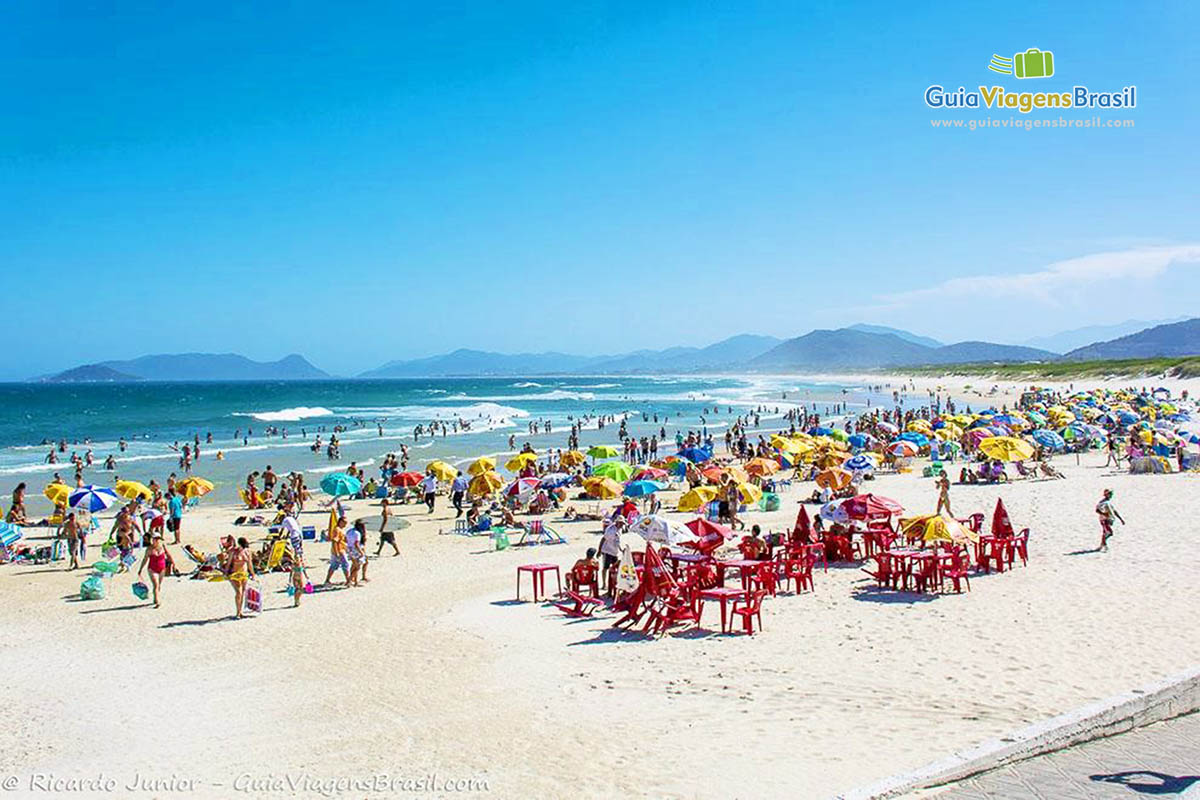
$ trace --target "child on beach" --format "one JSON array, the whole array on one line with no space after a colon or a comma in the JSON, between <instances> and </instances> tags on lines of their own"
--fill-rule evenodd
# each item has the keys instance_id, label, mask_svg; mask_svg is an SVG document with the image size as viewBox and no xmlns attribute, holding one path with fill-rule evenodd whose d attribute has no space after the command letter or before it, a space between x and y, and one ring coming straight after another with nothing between
<instances>
[{"instance_id":1,"label":"child on beach","mask_svg":"<svg viewBox=\"0 0 1200 800\"><path fill-rule=\"evenodd\" d=\"M1113 519L1115 518L1125 525L1125 521L1112 504L1113 490L1105 489L1101 500L1096 506L1095 511L1099 518L1102 534L1100 545L1096 551L1107 551L1107 541L1113 534Z\"/></svg>"}]
</instances>

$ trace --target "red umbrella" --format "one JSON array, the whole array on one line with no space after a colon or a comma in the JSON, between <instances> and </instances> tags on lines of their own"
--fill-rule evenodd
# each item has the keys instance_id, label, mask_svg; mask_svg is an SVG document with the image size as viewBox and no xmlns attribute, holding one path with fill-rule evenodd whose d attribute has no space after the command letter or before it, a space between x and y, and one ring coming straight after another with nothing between
<instances>
[{"instance_id":1,"label":"red umbrella","mask_svg":"<svg viewBox=\"0 0 1200 800\"><path fill-rule=\"evenodd\" d=\"M734 538L733 532L724 526L712 522L702 517L698 517L684 525L698 537L696 542L685 543L699 551L709 553L715 550L727 540Z\"/></svg>"},{"instance_id":2,"label":"red umbrella","mask_svg":"<svg viewBox=\"0 0 1200 800\"><path fill-rule=\"evenodd\" d=\"M797 516L796 521L791 538L795 541L801 541L808 542L812 540L811 523L805 507L801 505Z\"/></svg>"},{"instance_id":3,"label":"red umbrella","mask_svg":"<svg viewBox=\"0 0 1200 800\"><path fill-rule=\"evenodd\" d=\"M991 532L992 536L1009 537L1014 536L1014 530L1007 511L1002 501L999 497L993 515L991 527Z\"/></svg>"},{"instance_id":4,"label":"red umbrella","mask_svg":"<svg viewBox=\"0 0 1200 800\"><path fill-rule=\"evenodd\" d=\"M632 480L662 480L669 477L669 473L665 470L653 467L645 467L637 472L632 476Z\"/></svg>"},{"instance_id":5,"label":"red umbrella","mask_svg":"<svg viewBox=\"0 0 1200 800\"><path fill-rule=\"evenodd\" d=\"M390 483L394 486L403 487L407 488L416 486L420 484L424 477L421 473L415 472L404 472L391 475Z\"/></svg>"},{"instance_id":6,"label":"red umbrella","mask_svg":"<svg viewBox=\"0 0 1200 800\"><path fill-rule=\"evenodd\" d=\"M863 519L877 517L884 517L903 512L903 506L897 501L890 498L870 493L866 493L848 499L841 504L850 517L856 519Z\"/></svg>"}]
</instances>

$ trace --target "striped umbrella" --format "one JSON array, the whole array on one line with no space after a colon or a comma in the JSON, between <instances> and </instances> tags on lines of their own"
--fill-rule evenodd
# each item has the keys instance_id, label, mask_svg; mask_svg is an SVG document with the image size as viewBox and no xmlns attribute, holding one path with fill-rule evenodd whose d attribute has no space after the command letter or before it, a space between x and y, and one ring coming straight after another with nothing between
<instances>
[{"instance_id":1,"label":"striped umbrella","mask_svg":"<svg viewBox=\"0 0 1200 800\"><path fill-rule=\"evenodd\" d=\"M119 498L112 489L91 485L84 485L69 494L69 504L72 508L81 509L92 513L106 509L118 502Z\"/></svg>"}]
</instances>

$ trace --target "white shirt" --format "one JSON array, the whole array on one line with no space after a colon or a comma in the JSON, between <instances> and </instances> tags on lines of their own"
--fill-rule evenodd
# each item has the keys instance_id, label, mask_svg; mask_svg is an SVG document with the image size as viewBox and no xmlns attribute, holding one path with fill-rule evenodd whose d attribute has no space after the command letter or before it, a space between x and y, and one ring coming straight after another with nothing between
<instances>
[{"instance_id":1,"label":"white shirt","mask_svg":"<svg viewBox=\"0 0 1200 800\"><path fill-rule=\"evenodd\" d=\"M438 479L434 476L430 475L423 480L421 484L424 494L435 494L438 487Z\"/></svg>"},{"instance_id":2,"label":"white shirt","mask_svg":"<svg viewBox=\"0 0 1200 800\"><path fill-rule=\"evenodd\" d=\"M621 550L621 531L618 525L614 524L609 524L606 528L603 534L600 549L600 553L619 558Z\"/></svg>"}]
</instances>

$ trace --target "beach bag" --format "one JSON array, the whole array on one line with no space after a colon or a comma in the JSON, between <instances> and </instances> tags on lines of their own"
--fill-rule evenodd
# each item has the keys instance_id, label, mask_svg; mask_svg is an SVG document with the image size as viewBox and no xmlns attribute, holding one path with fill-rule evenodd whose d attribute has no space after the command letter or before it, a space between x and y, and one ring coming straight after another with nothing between
<instances>
[{"instance_id":1,"label":"beach bag","mask_svg":"<svg viewBox=\"0 0 1200 800\"><path fill-rule=\"evenodd\" d=\"M623 546L618 566L616 585L617 591L631 593L637 590L640 582L631 550L628 546Z\"/></svg>"},{"instance_id":2,"label":"beach bag","mask_svg":"<svg viewBox=\"0 0 1200 800\"><path fill-rule=\"evenodd\" d=\"M245 609L254 613L260 613L262 609L262 593L260 585L256 582L252 582L247 585L245 596Z\"/></svg>"},{"instance_id":3,"label":"beach bag","mask_svg":"<svg viewBox=\"0 0 1200 800\"><path fill-rule=\"evenodd\" d=\"M59 561L64 559L64 551L65 549L63 540L57 540L52 544L51 559L53 561Z\"/></svg>"},{"instance_id":4,"label":"beach bag","mask_svg":"<svg viewBox=\"0 0 1200 800\"><path fill-rule=\"evenodd\" d=\"M498 551L506 549L511 544L506 531L501 529L498 529L494 536L495 550Z\"/></svg>"},{"instance_id":5,"label":"beach bag","mask_svg":"<svg viewBox=\"0 0 1200 800\"><path fill-rule=\"evenodd\" d=\"M106 590L101 576L97 575L92 575L87 578L81 583L80 590L81 599L86 600L99 600L105 597Z\"/></svg>"},{"instance_id":6,"label":"beach bag","mask_svg":"<svg viewBox=\"0 0 1200 800\"><path fill-rule=\"evenodd\" d=\"M134 596L138 599L143 601L147 599L149 595L149 587L144 583L139 581L132 584L131 589Z\"/></svg>"},{"instance_id":7,"label":"beach bag","mask_svg":"<svg viewBox=\"0 0 1200 800\"><path fill-rule=\"evenodd\" d=\"M779 510L780 506L780 500L777 494L768 492L764 494L759 504L761 510L769 512Z\"/></svg>"}]
</instances>

